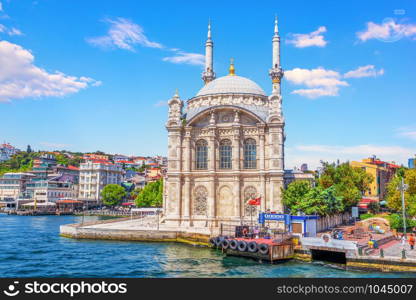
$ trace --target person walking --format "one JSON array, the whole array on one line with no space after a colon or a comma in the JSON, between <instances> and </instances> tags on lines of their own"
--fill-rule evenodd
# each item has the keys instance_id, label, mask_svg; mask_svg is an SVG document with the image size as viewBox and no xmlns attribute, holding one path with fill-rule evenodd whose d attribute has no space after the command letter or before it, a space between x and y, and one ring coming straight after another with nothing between
<instances>
[{"instance_id":1,"label":"person walking","mask_svg":"<svg viewBox=\"0 0 416 300\"><path fill-rule=\"evenodd\" d=\"M407 239L406 238L405 234L403 233L401 237L401 243L403 247L405 247Z\"/></svg>"},{"instance_id":2,"label":"person walking","mask_svg":"<svg viewBox=\"0 0 416 300\"><path fill-rule=\"evenodd\" d=\"M408 241L410 248L410 250L413 250L414 249L415 239L413 232L412 234L410 234Z\"/></svg>"}]
</instances>

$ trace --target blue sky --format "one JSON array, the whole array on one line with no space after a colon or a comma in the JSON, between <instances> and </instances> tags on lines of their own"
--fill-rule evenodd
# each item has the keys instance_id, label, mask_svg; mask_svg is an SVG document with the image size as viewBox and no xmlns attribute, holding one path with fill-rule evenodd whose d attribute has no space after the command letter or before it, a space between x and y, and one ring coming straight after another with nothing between
<instances>
[{"instance_id":1,"label":"blue sky","mask_svg":"<svg viewBox=\"0 0 416 300\"><path fill-rule=\"evenodd\" d=\"M416 153L415 83L416 67L416 2L412 1L251 1L52 1L0 0L0 139L22 148L29 144L35 149L66 149L76 151L102 151L135 155L166 154L167 136L164 126L167 114L166 102L178 87L181 98L185 100L194 96L203 85L201 77L207 22L211 18L214 44L214 66L217 76L226 76L230 57L235 59L236 73L256 81L268 94L272 91L268 70L271 65L271 42L275 13L279 18L282 66L286 71L282 89L286 127L286 165L288 169L306 162L313 168L322 160L353 160L374 154L383 159L405 164L408 157Z\"/></svg>"}]
</instances>

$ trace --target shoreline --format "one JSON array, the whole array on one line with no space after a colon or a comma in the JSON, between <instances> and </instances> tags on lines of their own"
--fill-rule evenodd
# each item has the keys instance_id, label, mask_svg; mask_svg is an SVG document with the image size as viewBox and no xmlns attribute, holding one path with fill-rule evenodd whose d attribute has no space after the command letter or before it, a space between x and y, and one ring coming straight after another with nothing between
<instances>
[{"instance_id":1,"label":"shoreline","mask_svg":"<svg viewBox=\"0 0 416 300\"><path fill-rule=\"evenodd\" d=\"M209 247L209 240L212 235L207 232L192 232L188 230L180 230L162 227L158 230L154 228L144 228L126 229L112 228L106 224L116 223L122 220L118 219L114 220L115 219L81 224L81 223L60 225L60 236L65 238L95 240L131 241L142 242L180 243L198 247ZM345 270L350 271L376 271L386 273L416 273L416 259L391 257L382 257L363 255L350 255L346 255ZM300 248L296 248L293 259L302 262L310 262L315 261L310 250Z\"/></svg>"}]
</instances>

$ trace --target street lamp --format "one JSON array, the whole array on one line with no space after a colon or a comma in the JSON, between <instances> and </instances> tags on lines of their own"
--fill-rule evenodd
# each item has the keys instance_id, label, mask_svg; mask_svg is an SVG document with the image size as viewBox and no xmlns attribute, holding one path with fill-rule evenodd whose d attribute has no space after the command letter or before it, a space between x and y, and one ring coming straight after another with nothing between
<instances>
[{"instance_id":1,"label":"street lamp","mask_svg":"<svg viewBox=\"0 0 416 300\"><path fill-rule=\"evenodd\" d=\"M401 180L401 182L398 188L398 189L401 193L402 207L403 228L404 235L406 235L406 221L405 206L405 202L404 193L408 188L409 187L407 183L406 185L404 182L404 177L402 177Z\"/></svg>"}]
</instances>

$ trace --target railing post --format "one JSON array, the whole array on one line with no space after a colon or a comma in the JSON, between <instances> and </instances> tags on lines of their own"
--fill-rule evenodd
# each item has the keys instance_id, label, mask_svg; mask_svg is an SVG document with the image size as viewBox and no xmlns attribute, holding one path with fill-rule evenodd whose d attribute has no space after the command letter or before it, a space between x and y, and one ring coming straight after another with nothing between
<instances>
[{"instance_id":1,"label":"railing post","mask_svg":"<svg viewBox=\"0 0 416 300\"><path fill-rule=\"evenodd\" d=\"M406 259L406 251L404 248L402 251L402 259Z\"/></svg>"},{"instance_id":2,"label":"railing post","mask_svg":"<svg viewBox=\"0 0 416 300\"><path fill-rule=\"evenodd\" d=\"M384 258L384 251L381 247L380 252L380 257L383 258Z\"/></svg>"}]
</instances>

